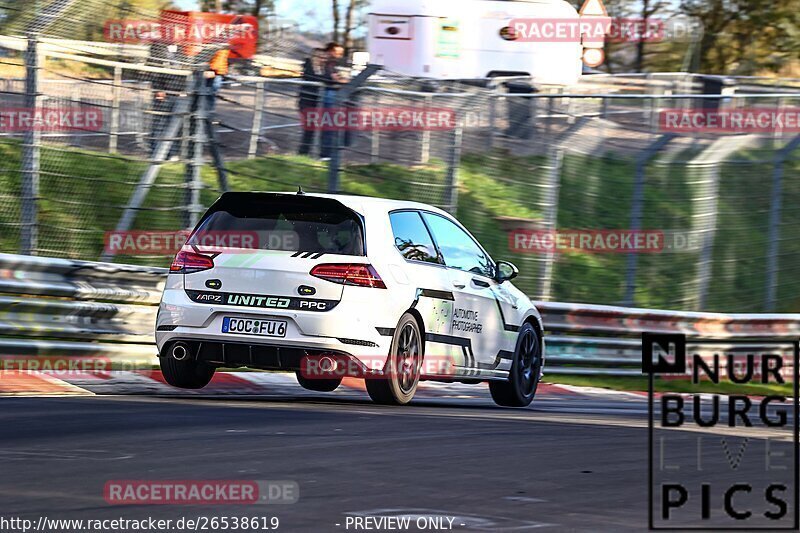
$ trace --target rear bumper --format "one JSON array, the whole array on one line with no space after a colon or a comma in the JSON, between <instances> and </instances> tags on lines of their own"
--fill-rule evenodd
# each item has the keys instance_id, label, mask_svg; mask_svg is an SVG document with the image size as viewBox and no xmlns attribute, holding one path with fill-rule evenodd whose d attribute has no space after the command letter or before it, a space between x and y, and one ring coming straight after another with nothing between
<instances>
[{"instance_id":1,"label":"rear bumper","mask_svg":"<svg viewBox=\"0 0 800 533\"><path fill-rule=\"evenodd\" d=\"M172 342L186 342L190 347L190 359L230 368L247 367L268 370L296 371L305 369L309 367L308 359L317 360L324 355L351 360L358 365L358 359L347 353L328 350L322 351L277 344L257 344L225 341L225 342L203 340L187 337L176 337L167 343L167 349Z\"/></svg>"},{"instance_id":2,"label":"rear bumper","mask_svg":"<svg viewBox=\"0 0 800 533\"><path fill-rule=\"evenodd\" d=\"M252 366L260 368L293 370L299 368L299 362L304 355L338 354L350 356L374 365L377 358L386 360L392 337L380 334L378 327L389 325L372 322L378 315L362 302L348 304L345 299L333 310L326 312L262 310L230 306L198 304L190 299L182 289L167 289L164 293L156 321L156 343L160 353L168 345L180 340L199 346L198 356L202 359L232 366ZM287 322L286 337L268 337L238 334L222 333L223 317L282 320Z\"/></svg>"}]
</instances>

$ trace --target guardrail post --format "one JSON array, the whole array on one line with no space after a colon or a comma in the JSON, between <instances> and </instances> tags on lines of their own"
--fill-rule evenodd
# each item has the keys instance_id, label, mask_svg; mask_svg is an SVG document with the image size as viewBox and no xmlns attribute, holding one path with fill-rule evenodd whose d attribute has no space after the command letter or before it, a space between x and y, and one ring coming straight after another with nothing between
<instances>
[{"instance_id":1,"label":"guardrail post","mask_svg":"<svg viewBox=\"0 0 800 533\"><path fill-rule=\"evenodd\" d=\"M447 164L447 171L445 183L445 202L444 209L455 216L458 203L458 170L460 165L463 136L463 127L460 120L456 120L456 125L453 131L453 140L449 154Z\"/></svg>"},{"instance_id":2,"label":"guardrail post","mask_svg":"<svg viewBox=\"0 0 800 533\"><path fill-rule=\"evenodd\" d=\"M675 137L671 133L660 137L646 148L637 159L634 180L634 186L632 199L630 231L641 230L646 176L646 167L652 157L656 154ZM627 254L627 260L625 290L623 305L633 306L635 300L636 274L638 266L638 255L635 251Z\"/></svg>"},{"instance_id":3,"label":"guardrail post","mask_svg":"<svg viewBox=\"0 0 800 533\"><path fill-rule=\"evenodd\" d=\"M782 185L785 163L790 154L800 146L800 136L796 136L782 149L776 155L773 173L768 232L768 248L766 262L766 289L765 312L775 312L777 305L777 295L780 241L780 230L782 203Z\"/></svg>"},{"instance_id":4,"label":"guardrail post","mask_svg":"<svg viewBox=\"0 0 800 533\"><path fill-rule=\"evenodd\" d=\"M117 152L120 123L120 103L122 79L122 68L115 65L112 86L112 98L110 124L109 147L109 153L115 153Z\"/></svg>"},{"instance_id":5,"label":"guardrail post","mask_svg":"<svg viewBox=\"0 0 800 533\"><path fill-rule=\"evenodd\" d=\"M248 159L252 159L256 157L258 146L258 141L260 134L263 112L265 89L265 81L259 81L256 85L255 95L254 114L252 123L248 154Z\"/></svg>"},{"instance_id":6,"label":"guardrail post","mask_svg":"<svg viewBox=\"0 0 800 533\"><path fill-rule=\"evenodd\" d=\"M36 127L30 127L24 132L22 149L20 251L23 255L35 255L38 247L38 205L39 195L41 132ZM26 70L25 89L25 107L34 111L40 105L41 97L39 90L39 78L40 58L38 48L38 33L30 32L27 37L27 47L24 57Z\"/></svg>"}]
</instances>

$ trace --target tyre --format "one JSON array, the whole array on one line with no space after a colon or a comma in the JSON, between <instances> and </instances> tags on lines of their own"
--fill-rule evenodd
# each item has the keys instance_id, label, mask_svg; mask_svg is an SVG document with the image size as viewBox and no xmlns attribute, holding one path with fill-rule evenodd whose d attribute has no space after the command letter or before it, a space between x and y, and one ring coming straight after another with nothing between
<instances>
[{"instance_id":1,"label":"tyre","mask_svg":"<svg viewBox=\"0 0 800 533\"><path fill-rule=\"evenodd\" d=\"M365 380L367 392L374 403L392 405L404 405L410 402L416 391L419 381L423 355L423 342L420 329L415 317L411 313L406 313L401 317L393 337L389 355L382 377Z\"/></svg>"},{"instance_id":2,"label":"tyre","mask_svg":"<svg viewBox=\"0 0 800 533\"><path fill-rule=\"evenodd\" d=\"M179 361L170 356L160 356L159 360L162 373L166 382L172 386L185 389L201 389L207 385L211 380L215 372L215 368L207 363L195 361L189 357L183 360ZM169 353L166 349L164 353Z\"/></svg>"},{"instance_id":3,"label":"tyre","mask_svg":"<svg viewBox=\"0 0 800 533\"><path fill-rule=\"evenodd\" d=\"M304 389L320 392L331 392L338 388L342 381L342 378L334 379L309 379L305 377L298 371L296 375L298 382Z\"/></svg>"},{"instance_id":4,"label":"tyre","mask_svg":"<svg viewBox=\"0 0 800 533\"><path fill-rule=\"evenodd\" d=\"M531 403L535 395L540 379L542 367L542 343L539 335L531 324L525 323L520 330L514 354L513 361L508 380L489 381L489 386L492 397L496 404L505 407L526 407Z\"/></svg>"}]
</instances>

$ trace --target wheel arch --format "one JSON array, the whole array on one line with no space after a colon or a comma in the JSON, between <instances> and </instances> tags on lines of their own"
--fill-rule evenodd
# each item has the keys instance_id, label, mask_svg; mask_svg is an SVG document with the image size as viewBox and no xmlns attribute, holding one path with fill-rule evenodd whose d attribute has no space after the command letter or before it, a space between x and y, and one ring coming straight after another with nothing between
<instances>
[{"instance_id":1,"label":"wheel arch","mask_svg":"<svg viewBox=\"0 0 800 533\"><path fill-rule=\"evenodd\" d=\"M546 349L544 334L544 329L543 322L541 316L537 313L530 313L523 319L523 324L527 323L531 324L534 329L539 337L539 341L541 345L541 354L543 365L546 360Z\"/></svg>"},{"instance_id":2,"label":"wheel arch","mask_svg":"<svg viewBox=\"0 0 800 533\"><path fill-rule=\"evenodd\" d=\"M536 316L531 314L526 317L523 321L523 324L527 323L531 324L539 335L543 337L543 325L540 318Z\"/></svg>"},{"instance_id":3,"label":"wheel arch","mask_svg":"<svg viewBox=\"0 0 800 533\"><path fill-rule=\"evenodd\" d=\"M419 328L422 347L422 357L424 358L425 354L426 340L426 333L424 321L422 315L416 308L412 307L408 309L402 314L408 313L412 315L415 319Z\"/></svg>"}]
</instances>

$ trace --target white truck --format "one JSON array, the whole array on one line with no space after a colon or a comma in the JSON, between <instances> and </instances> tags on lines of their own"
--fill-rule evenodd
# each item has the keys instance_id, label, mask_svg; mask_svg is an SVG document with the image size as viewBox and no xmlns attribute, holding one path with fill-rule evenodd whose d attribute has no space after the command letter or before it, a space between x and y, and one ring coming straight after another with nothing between
<instances>
[{"instance_id":1,"label":"white truck","mask_svg":"<svg viewBox=\"0 0 800 533\"><path fill-rule=\"evenodd\" d=\"M538 85L573 85L581 76L583 45L579 42L524 42L516 37L509 24L515 19L580 19L577 10L564 0L373 0L370 8L368 46L371 62L382 65L388 71L419 78L442 79L469 79L513 75L527 75Z\"/></svg>"}]
</instances>

